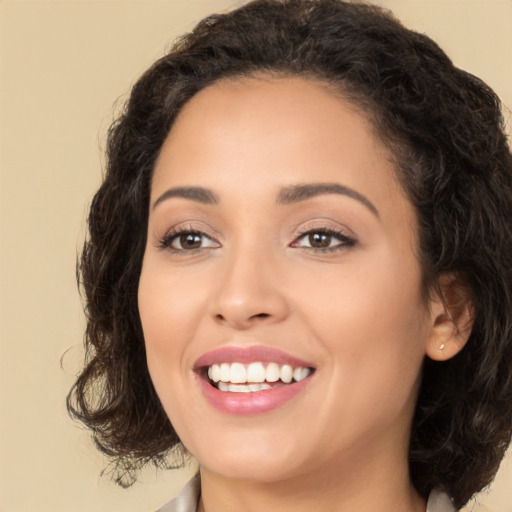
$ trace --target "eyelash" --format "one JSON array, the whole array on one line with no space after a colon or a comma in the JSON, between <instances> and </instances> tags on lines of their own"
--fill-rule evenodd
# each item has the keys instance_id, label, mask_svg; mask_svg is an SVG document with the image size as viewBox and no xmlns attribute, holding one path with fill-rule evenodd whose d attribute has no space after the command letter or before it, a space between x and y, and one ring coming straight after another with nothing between
<instances>
[{"instance_id":1,"label":"eyelash","mask_svg":"<svg viewBox=\"0 0 512 512\"><path fill-rule=\"evenodd\" d=\"M190 249L180 248L176 248L172 246L173 242L183 236L189 235L196 236L200 237L202 240L207 239L212 242L217 243L217 242L203 232L200 231L191 227L180 227L172 230L164 235L158 244L158 248L162 249L166 249L171 251L175 253L194 253L206 247L202 247Z\"/></svg>"},{"instance_id":2,"label":"eyelash","mask_svg":"<svg viewBox=\"0 0 512 512\"><path fill-rule=\"evenodd\" d=\"M291 245L293 247L300 247L299 242L309 236L318 234L337 239L339 243L333 246L329 246L324 248L304 247L302 248L310 249L318 253L334 252L347 249L356 245L356 240L342 232L333 228L325 227L319 228L308 228L299 232L299 235Z\"/></svg>"},{"instance_id":3,"label":"eyelash","mask_svg":"<svg viewBox=\"0 0 512 512\"><path fill-rule=\"evenodd\" d=\"M309 249L317 253L323 253L340 251L354 246L357 243L355 239L336 229L325 227L319 228L310 228L302 230L295 239L290 246L305 249ZM200 237L204 242L205 238L214 244L219 244L203 232L191 227L180 227L168 232L160 241L158 245L158 249L166 249L176 253L187 253L191 254L210 247L199 247L190 249L173 247L172 244L178 239L183 236L190 235ZM322 248L306 247L299 245L300 241L311 235L322 235L336 239L340 242L335 245Z\"/></svg>"}]
</instances>

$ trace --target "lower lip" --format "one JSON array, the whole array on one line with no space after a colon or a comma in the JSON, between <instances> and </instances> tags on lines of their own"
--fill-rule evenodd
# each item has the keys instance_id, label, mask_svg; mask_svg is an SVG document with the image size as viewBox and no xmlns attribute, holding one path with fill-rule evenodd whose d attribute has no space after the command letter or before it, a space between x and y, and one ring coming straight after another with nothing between
<instances>
[{"instance_id":1,"label":"lower lip","mask_svg":"<svg viewBox=\"0 0 512 512\"><path fill-rule=\"evenodd\" d=\"M271 389L254 392L241 393L220 391L203 378L198 377L203 394L209 403L216 409L225 414L238 415L252 415L261 414L279 408L291 400L303 391L309 385L310 377L298 382L275 387Z\"/></svg>"}]
</instances>

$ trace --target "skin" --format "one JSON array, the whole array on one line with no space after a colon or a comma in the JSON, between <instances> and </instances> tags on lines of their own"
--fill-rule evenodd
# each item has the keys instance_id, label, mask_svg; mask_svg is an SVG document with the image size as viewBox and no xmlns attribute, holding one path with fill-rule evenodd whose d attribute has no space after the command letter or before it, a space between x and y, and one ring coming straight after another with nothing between
<instances>
[{"instance_id":1,"label":"skin","mask_svg":"<svg viewBox=\"0 0 512 512\"><path fill-rule=\"evenodd\" d=\"M391 159L362 113L326 85L306 79L262 77L216 83L195 95L184 107L163 146L154 171L147 242L139 288L139 305L151 377L167 414L186 447L201 463L202 511L238 510L425 511L425 503L410 484L407 463L408 439L424 356L450 358L461 346L451 342L453 329L440 300L425 304L421 291L421 271L417 258L417 222L413 208L397 182ZM305 390L276 410L249 416L236 416L219 412L204 399L193 364L207 352L223 346L269 345L308 362L316 369ZM276 201L283 188L312 183L339 184L362 196L327 193L286 204ZM216 205L164 193L175 187L206 187L216 196ZM169 238L175 228L202 233L196 249L184 249L179 238ZM308 233L322 233L326 228L341 233L328 239L331 251L312 247Z\"/></svg>"}]
</instances>

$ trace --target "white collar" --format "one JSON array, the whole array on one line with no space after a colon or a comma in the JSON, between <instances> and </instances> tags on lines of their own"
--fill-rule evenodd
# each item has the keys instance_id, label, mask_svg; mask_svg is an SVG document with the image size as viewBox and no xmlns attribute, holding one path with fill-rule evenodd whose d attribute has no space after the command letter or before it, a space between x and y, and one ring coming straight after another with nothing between
<instances>
[{"instance_id":1,"label":"white collar","mask_svg":"<svg viewBox=\"0 0 512 512\"><path fill-rule=\"evenodd\" d=\"M157 512L196 512L200 494L200 483L199 474L190 480L183 488L179 495L159 509ZM457 512L451 499L445 493L435 490L431 492L428 500L426 512Z\"/></svg>"}]
</instances>

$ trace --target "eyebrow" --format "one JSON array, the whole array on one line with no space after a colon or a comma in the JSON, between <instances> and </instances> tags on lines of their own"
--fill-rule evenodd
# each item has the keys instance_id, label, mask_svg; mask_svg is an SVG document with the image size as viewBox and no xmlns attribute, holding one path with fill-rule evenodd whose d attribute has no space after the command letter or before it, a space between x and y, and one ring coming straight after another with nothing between
<instances>
[{"instance_id":1,"label":"eyebrow","mask_svg":"<svg viewBox=\"0 0 512 512\"><path fill-rule=\"evenodd\" d=\"M281 190L277 200L278 204L288 205L309 199L320 195L331 194L339 194L349 197L358 201L368 208L378 219L379 217L379 211L365 196L350 188L336 183L312 183L287 187Z\"/></svg>"},{"instance_id":2,"label":"eyebrow","mask_svg":"<svg viewBox=\"0 0 512 512\"><path fill-rule=\"evenodd\" d=\"M218 197L211 191L202 187L177 187L175 188L171 188L167 190L156 199L152 206L153 210L157 205L170 198L178 197L192 200L204 204L210 205L217 204L219 201Z\"/></svg>"},{"instance_id":3,"label":"eyebrow","mask_svg":"<svg viewBox=\"0 0 512 512\"><path fill-rule=\"evenodd\" d=\"M377 209L365 196L350 188L336 183L310 183L312 184L296 185L283 188L279 193L277 199L277 204L286 205L297 203L320 195L333 194L343 195L358 201L368 208L375 216L379 218L379 213ZM217 195L207 188L199 187L175 187L167 190L156 199L152 207L153 209L162 202L168 199L176 197L188 199L204 204L213 205L220 203Z\"/></svg>"}]
</instances>

